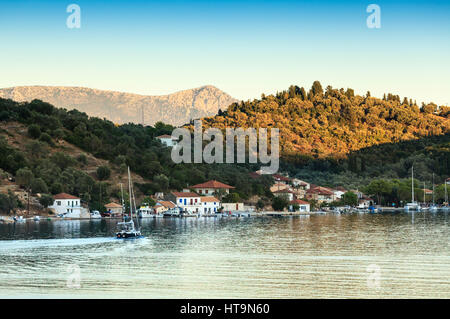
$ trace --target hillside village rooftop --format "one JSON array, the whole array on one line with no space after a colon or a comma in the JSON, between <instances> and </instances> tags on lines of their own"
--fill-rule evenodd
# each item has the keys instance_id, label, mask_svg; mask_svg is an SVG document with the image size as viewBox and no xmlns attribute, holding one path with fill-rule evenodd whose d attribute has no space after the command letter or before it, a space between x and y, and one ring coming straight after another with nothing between
<instances>
[{"instance_id":1,"label":"hillside village rooftop","mask_svg":"<svg viewBox=\"0 0 450 319\"><path fill-rule=\"evenodd\" d=\"M215 189L234 189L235 187L225 184L215 180L210 180L210 181L192 186L189 188L198 189L208 188Z\"/></svg>"}]
</instances>

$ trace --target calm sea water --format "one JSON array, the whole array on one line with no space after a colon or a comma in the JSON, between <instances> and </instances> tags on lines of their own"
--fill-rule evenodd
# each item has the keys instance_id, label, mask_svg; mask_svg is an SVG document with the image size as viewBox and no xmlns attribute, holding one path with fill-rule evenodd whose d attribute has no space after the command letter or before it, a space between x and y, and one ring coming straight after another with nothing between
<instances>
[{"instance_id":1,"label":"calm sea water","mask_svg":"<svg viewBox=\"0 0 450 319\"><path fill-rule=\"evenodd\" d=\"M47 221L0 225L0 297L67 298L386 298L450 298L449 217L447 213L425 213L403 214L361 214L279 218L223 219L218 218L150 219L143 221L142 230L146 238L133 241L124 241L113 239L116 221Z\"/></svg>"}]
</instances>

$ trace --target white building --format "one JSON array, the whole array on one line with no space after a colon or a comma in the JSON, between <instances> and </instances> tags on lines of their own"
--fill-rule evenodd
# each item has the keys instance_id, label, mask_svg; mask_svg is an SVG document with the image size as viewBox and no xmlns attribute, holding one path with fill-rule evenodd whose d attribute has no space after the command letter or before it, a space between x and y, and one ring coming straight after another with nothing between
<instances>
[{"instance_id":1,"label":"white building","mask_svg":"<svg viewBox=\"0 0 450 319\"><path fill-rule=\"evenodd\" d=\"M294 211L294 205L298 205L298 207L297 211L302 212L310 212L310 204L307 202L299 199L295 199L290 202L289 210Z\"/></svg>"},{"instance_id":2,"label":"white building","mask_svg":"<svg viewBox=\"0 0 450 319\"><path fill-rule=\"evenodd\" d=\"M69 218L81 218L82 214L85 210L81 205L80 198L64 193L60 193L53 197L54 201L53 205L49 206L49 209L53 210L56 215L62 215Z\"/></svg>"},{"instance_id":3,"label":"white building","mask_svg":"<svg viewBox=\"0 0 450 319\"><path fill-rule=\"evenodd\" d=\"M286 197L288 201L292 201L294 199L294 195L292 191L288 189L283 189L285 190L279 190L272 192L274 196L281 197Z\"/></svg>"},{"instance_id":4,"label":"white building","mask_svg":"<svg viewBox=\"0 0 450 319\"><path fill-rule=\"evenodd\" d=\"M295 186L293 187L304 189L302 190L306 190L310 189L310 183L308 183L299 179L295 178L293 179L292 180L292 184Z\"/></svg>"},{"instance_id":5,"label":"white building","mask_svg":"<svg viewBox=\"0 0 450 319\"><path fill-rule=\"evenodd\" d=\"M221 201L216 198L211 196L203 196L205 197L201 197L201 204L202 208L201 210L201 214L212 214L217 213L220 207L221 207L220 202Z\"/></svg>"},{"instance_id":6,"label":"white building","mask_svg":"<svg viewBox=\"0 0 450 319\"><path fill-rule=\"evenodd\" d=\"M242 203L222 203L223 211L225 212L240 211L244 211L245 209L244 204Z\"/></svg>"},{"instance_id":7,"label":"white building","mask_svg":"<svg viewBox=\"0 0 450 319\"><path fill-rule=\"evenodd\" d=\"M201 211L202 205L201 200L201 196L195 193L191 192L172 192L170 198L176 205L182 209L182 211L190 213L200 213Z\"/></svg>"},{"instance_id":8,"label":"white building","mask_svg":"<svg viewBox=\"0 0 450 319\"><path fill-rule=\"evenodd\" d=\"M162 135L155 138L161 141L160 142L168 147L172 147L177 145L178 143L178 139L175 138L170 135Z\"/></svg>"},{"instance_id":9,"label":"white building","mask_svg":"<svg viewBox=\"0 0 450 319\"><path fill-rule=\"evenodd\" d=\"M347 191L342 187L338 187L332 190L333 191L335 200L343 199L342 198L342 197Z\"/></svg>"},{"instance_id":10,"label":"white building","mask_svg":"<svg viewBox=\"0 0 450 319\"><path fill-rule=\"evenodd\" d=\"M230 189L234 189L234 187L217 181L215 180L210 180L210 181L192 186L190 188L195 190L198 194L205 195L212 195L218 191L222 191L228 194Z\"/></svg>"}]
</instances>

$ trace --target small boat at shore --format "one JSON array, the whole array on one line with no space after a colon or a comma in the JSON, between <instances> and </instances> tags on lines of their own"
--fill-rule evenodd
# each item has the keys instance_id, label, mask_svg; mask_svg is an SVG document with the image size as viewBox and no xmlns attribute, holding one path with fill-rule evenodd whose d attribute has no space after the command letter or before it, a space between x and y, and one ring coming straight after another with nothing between
<instances>
[{"instance_id":1,"label":"small boat at shore","mask_svg":"<svg viewBox=\"0 0 450 319\"><path fill-rule=\"evenodd\" d=\"M90 217L92 219L101 219L102 217L99 211L97 210L93 210L92 212L91 210Z\"/></svg>"},{"instance_id":2,"label":"small boat at shore","mask_svg":"<svg viewBox=\"0 0 450 319\"><path fill-rule=\"evenodd\" d=\"M35 221L40 221L40 216L34 216L33 219Z\"/></svg>"},{"instance_id":3,"label":"small boat at shore","mask_svg":"<svg viewBox=\"0 0 450 319\"><path fill-rule=\"evenodd\" d=\"M404 207L404 208L406 212L415 211L420 211L421 208L419 204L415 201L414 200L414 182L413 165L412 168L412 179L411 186L412 198L411 202L406 204Z\"/></svg>"},{"instance_id":4,"label":"small boat at shore","mask_svg":"<svg viewBox=\"0 0 450 319\"><path fill-rule=\"evenodd\" d=\"M24 222L26 221L23 216L14 216L13 218L14 222L19 223Z\"/></svg>"}]
</instances>

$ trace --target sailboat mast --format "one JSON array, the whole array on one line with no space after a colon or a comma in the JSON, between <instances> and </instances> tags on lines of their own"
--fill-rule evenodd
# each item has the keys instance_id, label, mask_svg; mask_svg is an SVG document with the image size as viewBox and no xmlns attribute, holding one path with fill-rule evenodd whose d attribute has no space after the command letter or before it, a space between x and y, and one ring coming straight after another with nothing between
<instances>
[{"instance_id":1,"label":"sailboat mast","mask_svg":"<svg viewBox=\"0 0 450 319\"><path fill-rule=\"evenodd\" d=\"M136 222L138 230L140 226L139 225L139 219L137 214L136 203L134 191L133 185L131 185L133 201L133 207L134 207Z\"/></svg>"},{"instance_id":2,"label":"sailboat mast","mask_svg":"<svg viewBox=\"0 0 450 319\"><path fill-rule=\"evenodd\" d=\"M422 184L424 185L423 188L423 195L424 201L423 199L424 205L426 203L425 190L425 182Z\"/></svg>"},{"instance_id":3,"label":"sailboat mast","mask_svg":"<svg viewBox=\"0 0 450 319\"><path fill-rule=\"evenodd\" d=\"M434 172L433 174L433 192L432 196L433 206L435 203L435 189L434 176Z\"/></svg>"},{"instance_id":4,"label":"sailboat mast","mask_svg":"<svg viewBox=\"0 0 450 319\"><path fill-rule=\"evenodd\" d=\"M444 180L445 195L445 199L446 205L448 205L448 201L447 186L447 182L448 181Z\"/></svg>"},{"instance_id":5,"label":"sailboat mast","mask_svg":"<svg viewBox=\"0 0 450 319\"><path fill-rule=\"evenodd\" d=\"M130 213L130 219L132 219L132 201L131 188L130 173L130 169L128 166L128 182L129 186L128 184L129 190L129 197Z\"/></svg>"},{"instance_id":6,"label":"sailboat mast","mask_svg":"<svg viewBox=\"0 0 450 319\"><path fill-rule=\"evenodd\" d=\"M121 196L122 212L122 219L124 222L125 210L124 200L123 193L123 185L124 184L120 183L121 192Z\"/></svg>"},{"instance_id":7,"label":"sailboat mast","mask_svg":"<svg viewBox=\"0 0 450 319\"><path fill-rule=\"evenodd\" d=\"M413 169L413 165L412 168L412 201L410 202L414 203L414 178Z\"/></svg>"}]
</instances>

